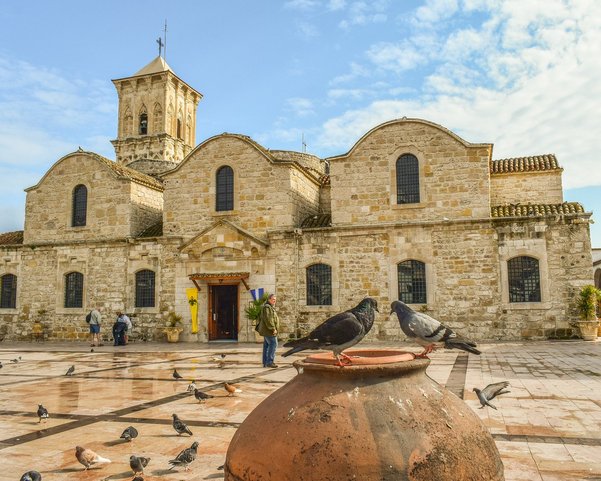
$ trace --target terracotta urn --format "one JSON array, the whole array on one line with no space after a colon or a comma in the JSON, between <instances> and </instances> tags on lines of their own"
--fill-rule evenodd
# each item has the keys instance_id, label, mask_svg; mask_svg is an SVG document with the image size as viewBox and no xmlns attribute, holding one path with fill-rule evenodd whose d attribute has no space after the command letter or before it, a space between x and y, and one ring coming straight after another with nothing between
<instances>
[{"instance_id":1,"label":"terracotta urn","mask_svg":"<svg viewBox=\"0 0 601 481\"><path fill-rule=\"evenodd\" d=\"M504 479L502 462L493 439L481 421L463 401L428 377L425 372L430 361L426 359L413 359L413 355L400 351L378 350L344 351L354 357L353 364L342 368L334 365L330 354L315 355L294 363L300 374L264 400L243 422L230 443L224 468L226 481L451 481L498 481Z\"/></svg>"}]
</instances>

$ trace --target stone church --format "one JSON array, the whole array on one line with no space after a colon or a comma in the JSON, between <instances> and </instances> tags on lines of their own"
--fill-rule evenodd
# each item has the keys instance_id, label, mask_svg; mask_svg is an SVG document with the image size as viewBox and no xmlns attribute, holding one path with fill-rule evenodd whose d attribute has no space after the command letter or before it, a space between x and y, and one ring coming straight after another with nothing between
<instances>
[{"instance_id":1,"label":"stone church","mask_svg":"<svg viewBox=\"0 0 601 481\"><path fill-rule=\"evenodd\" d=\"M283 321L282 338L301 335L331 315L354 306L366 295L377 299L381 312L367 340L391 340L403 338L396 320L388 316L391 301L399 299L439 319L473 339L537 339L570 336L575 294L582 285L592 283L589 214L580 204L563 202L561 167L554 155L492 160L493 144L471 143L432 121L410 118L387 121L364 134L347 153L324 159L305 153L267 149L245 135L224 133L195 144L196 114L201 94L177 76L160 56L132 76L113 80L119 100L115 161L80 149L57 160L36 185L27 188L24 231L0 234L0 330L7 339L27 339L40 323L45 337L52 339L84 339L87 335L86 313L95 306L103 314L105 335L119 309L131 315L134 324L133 339L164 339L163 327L172 312L182 317L184 341L254 341L254 331L244 312L255 288L277 293L280 316Z\"/></svg>"}]
</instances>

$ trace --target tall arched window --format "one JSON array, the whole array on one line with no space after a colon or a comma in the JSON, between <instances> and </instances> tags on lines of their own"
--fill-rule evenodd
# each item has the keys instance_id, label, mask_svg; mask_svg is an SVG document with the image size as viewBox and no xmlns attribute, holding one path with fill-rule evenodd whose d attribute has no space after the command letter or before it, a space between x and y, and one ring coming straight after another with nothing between
<instances>
[{"instance_id":1,"label":"tall arched window","mask_svg":"<svg viewBox=\"0 0 601 481\"><path fill-rule=\"evenodd\" d=\"M539 262L536 258L527 256L521 256L510 259L507 263L509 290L509 302L541 302Z\"/></svg>"},{"instance_id":2,"label":"tall arched window","mask_svg":"<svg viewBox=\"0 0 601 481\"><path fill-rule=\"evenodd\" d=\"M155 273L150 270L141 270L135 274L135 284L136 288L135 299L135 307L155 307Z\"/></svg>"},{"instance_id":3,"label":"tall arched window","mask_svg":"<svg viewBox=\"0 0 601 481\"><path fill-rule=\"evenodd\" d=\"M64 308L79 308L83 307L83 274L76 272L72 272L65 275L65 293Z\"/></svg>"},{"instance_id":4,"label":"tall arched window","mask_svg":"<svg viewBox=\"0 0 601 481\"><path fill-rule=\"evenodd\" d=\"M398 280L398 296L401 301L408 304L424 304L427 302L426 279L426 271L424 263L416 260L407 260L397 264Z\"/></svg>"},{"instance_id":5,"label":"tall arched window","mask_svg":"<svg viewBox=\"0 0 601 481\"><path fill-rule=\"evenodd\" d=\"M124 136L128 136L132 134L133 128L133 117L129 108L128 106L125 111L123 121L123 130Z\"/></svg>"},{"instance_id":6,"label":"tall arched window","mask_svg":"<svg viewBox=\"0 0 601 481\"><path fill-rule=\"evenodd\" d=\"M314 264L306 268L306 289L307 305L332 305L332 288L331 267L326 264Z\"/></svg>"},{"instance_id":7,"label":"tall arched window","mask_svg":"<svg viewBox=\"0 0 601 481\"><path fill-rule=\"evenodd\" d=\"M181 110L178 111L178 112L176 124L176 137L179 139L183 139L183 115Z\"/></svg>"},{"instance_id":8,"label":"tall arched window","mask_svg":"<svg viewBox=\"0 0 601 481\"><path fill-rule=\"evenodd\" d=\"M162 120L163 113L161 105L159 103L155 103L153 113L153 133L160 133L164 131L161 124Z\"/></svg>"},{"instance_id":9,"label":"tall arched window","mask_svg":"<svg viewBox=\"0 0 601 481\"><path fill-rule=\"evenodd\" d=\"M419 165L418 160L413 154L403 154L396 160L396 173L397 195L397 204L403 204L420 203L419 171Z\"/></svg>"},{"instance_id":10,"label":"tall arched window","mask_svg":"<svg viewBox=\"0 0 601 481\"><path fill-rule=\"evenodd\" d=\"M148 117L147 112L145 107L141 107L143 108L140 110L139 121L139 134L142 135L147 135L148 133Z\"/></svg>"},{"instance_id":11,"label":"tall arched window","mask_svg":"<svg viewBox=\"0 0 601 481\"><path fill-rule=\"evenodd\" d=\"M17 276L10 274L4 274L0 279L0 308L16 308L17 279Z\"/></svg>"},{"instance_id":12,"label":"tall arched window","mask_svg":"<svg viewBox=\"0 0 601 481\"><path fill-rule=\"evenodd\" d=\"M72 200L72 227L84 226L86 225L87 211L87 189L85 185L81 184L75 187L73 191Z\"/></svg>"},{"instance_id":13,"label":"tall arched window","mask_svg":"<svg viewBox=\"0 0 601 481\"><path fill-rule=\"evenodd\" d=\"M192 117L188 114L186 121L186 140L188 144L192 144Z\"/></svg>"},{"instance_id":14,"label":"tall arched window","mask_svg":"<svg viewBox=\"0 0 601 481\"><path fill-rule=\"evenodd\" d=\"M232 168L226 165L219 168L216 174L216 211L226 211L233 210L234 206L234 174Z\"/></svg>"}]
</instances>

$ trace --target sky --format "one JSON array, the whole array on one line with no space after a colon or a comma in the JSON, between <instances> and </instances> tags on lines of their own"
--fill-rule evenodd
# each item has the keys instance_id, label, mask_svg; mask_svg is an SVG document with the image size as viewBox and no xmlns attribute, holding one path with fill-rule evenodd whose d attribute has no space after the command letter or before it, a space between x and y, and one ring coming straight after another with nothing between
<instances>
[{"instance_id":1,"label":"sky","mask_svg":"<svg viewBox=\"0 0 601 481\"><path fill-rule=\"evenodd\" d=\"M601 173L597 143L601 135L601 1L595 0L225 0L217 2L206 0L105 0L94 2L75 0L3 0L0 12L0 202L0 232L23 229L25 189L35 184L57 160L80 147L112 159L116 156L109 140L116 139L118 98L111 80L131 76L158 55L158 39L167 21L166 61L178 76L204 95L197 112L197 143L224 132L245 134L267 148L301 151L303 137L308 152L323 157L346 153L364 133L381 123L404 116L423 119L440 124L471 143L494 143L493 159L554 153L563 168L564 200L580 202L599 222L591 226L592 247L601 247Z\"/></svg>"}]
</instances>

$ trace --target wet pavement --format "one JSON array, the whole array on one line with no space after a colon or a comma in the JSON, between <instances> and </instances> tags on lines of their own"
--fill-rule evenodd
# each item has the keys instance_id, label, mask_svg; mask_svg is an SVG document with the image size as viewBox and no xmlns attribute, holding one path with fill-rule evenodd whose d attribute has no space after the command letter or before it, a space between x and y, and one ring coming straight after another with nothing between
<instances>
[{"instance_id":1,"label":"wet pavement","mask_svg":"<svg viewBox=\"0 0 601 481\"><path fill-rule=\"evenodd\" d=\"M152 458L144 473L144 480L190 480L223 479L223 472L216 469L223 464L229 442L240 423L268 395L297 374L291 362L305 356L277 357L278 369L261 368L261 345L226 343L204 344L137 343L122 347L98 346L92 354L88 344L46 343L1 343L0 348L0 467L0 480L18 480L21 474L31 469L41 471L44 481L130 480L129 456L133 454ZM479 415L494 437L503 460L506 481L552 481L601 480L601 342L566 341L548 342L481 344L482 356L476 356L454 351L438 351L432 354L428 375L461 397ZM494 400L498 410L482 409L472 389L503 380L510 381L510 392ZM85 471L74 455L76 444L89 448L113 462ZM182 468L169 469L168 461L195 441L199 441L198 457L187 472ZM192 379L199 388L215 397L201 404L185 390ZM193 432L193 436L177 435L171 424L172 413L177 413ZM131 425L139 431L139 436L129 444L119 439L123 430ZM39 423L36 413L39 402L49 410L50 418ZM243 392L229 397L222 384L226 381L237 385ZM399 348L399 343L363 343L360 347ZM175 367L184 379L177 382L171 377ZM64 374L71 365L75 365L75 375L68 377ZM401 344L401 348L418 352L412 344ZM215 357L222 353L226 354L223 364Z\"/></svg>"}]
</instances>

